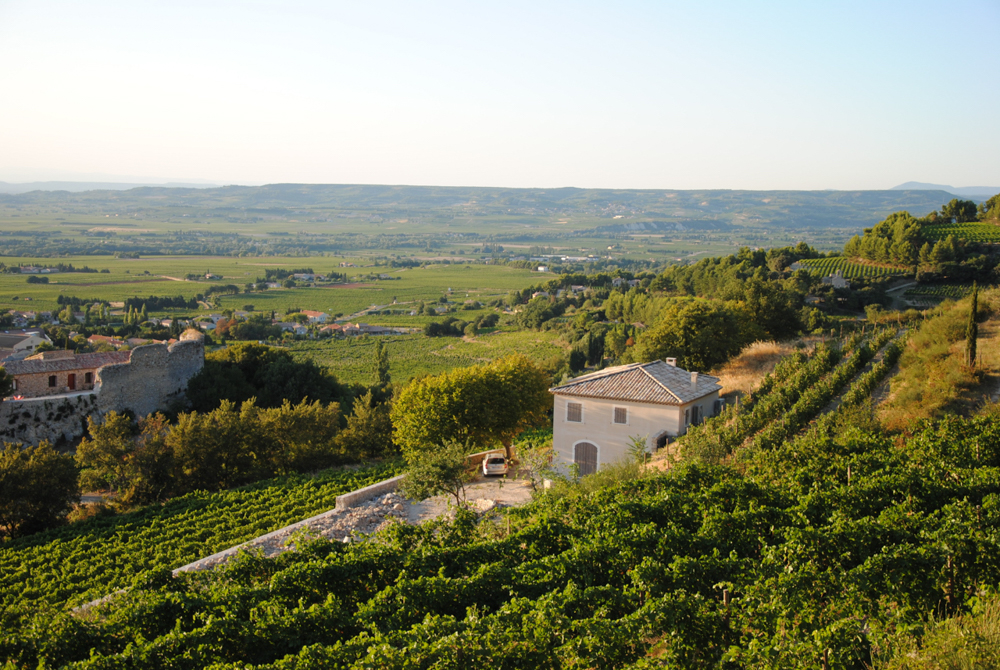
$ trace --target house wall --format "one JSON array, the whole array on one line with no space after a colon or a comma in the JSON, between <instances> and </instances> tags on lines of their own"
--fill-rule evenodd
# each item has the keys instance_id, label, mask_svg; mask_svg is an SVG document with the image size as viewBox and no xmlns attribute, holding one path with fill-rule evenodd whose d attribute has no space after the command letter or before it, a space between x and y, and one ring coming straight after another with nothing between
<instances>
[{"instance_id":1,"label":"house wall","mask_svg":"<svg viewBox=\"0 0 1000 670\"><path fill-rule=\"evenodd\" d=\"M75 390L79 391L92 389L96 377L97 369L92 367L88 367L58 372L46 372L31 374L20 374L16 376L16 385L15 394L35 397L60 394L70 392L68 385L69 374L76 374ZM49 376L56 376L56 386L49 387ZM89 385L85 382L87 372L91 374L91 381Z\"/></svg>"},{"instance_id":2,"label":"house wall","mask_svg":"<svg viewBox=\"0 0 1000 670\"><path fill-rule=\"evenodd\" d=\"M566 468L574 462L574 448L577 443L587 441L598 447L598 468L629 457L630 438L634 436L644 437L649 452L654 451L657 439L664 434L673 437L685 434L687 427L684 422L685 413L695 407L700 407L702 419L712 416L715 402L720 397L717 391L692 402L677 406L653 404L559 395L554 395L553 434L553 446L555 453L555 462ZM567 406L568 402L579 402L583 407L582 422L567 422ZM627 424L614 424L614 407L624 407L629 411Z\"/></svg>"},{"instance_id":3,"label":"house wall","mask_svg":"<svg viewBox=\"0 0 1000 670\"><path fill-rule=\"evenodd\" d=\"M188 337L172 345L154 344L138 347L132 351L130 362L105 366L96 372L94 390L66 395L27 399L19 401L9 400L0 403L0 440L36 444L43 440L52 442L71 441L84 435L88 416L99 417L110 411L131 411L137 416L144 416L162 409L183 398L188 382L204 366L204 346L201 340ZM78 371L78 387L82 384L83 374ZM43 374L44 380L47 389L47 374ZM67 373L57 373L62 379Z\"/></svg>"}]
</instances>

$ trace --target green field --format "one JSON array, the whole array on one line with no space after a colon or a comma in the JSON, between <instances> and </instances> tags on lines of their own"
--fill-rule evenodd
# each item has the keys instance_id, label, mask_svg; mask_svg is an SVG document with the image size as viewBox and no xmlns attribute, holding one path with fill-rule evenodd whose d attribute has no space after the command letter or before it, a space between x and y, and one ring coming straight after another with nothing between
<instances>
[{"instance_id":1,"label":"green field","mask_svg":"<svg viewBox=\"0 0 1000 670\"><path fill-rule=\"evenodd\" d=\"M380 337L389 350L390 370L394 383L404 382L421 374L435 374L455 368L482 363L510 354L521 353L536 361L543 361L566 352L567 347L554 333L527 331L497 332L482 334L471 340L455 337L428 338L422 334ZM362 337L339 340L302 341L291 344L291 350L296 359L310 359L334 372L341 382L371 384L373 379L372 365L375 337Z\"/></svg>"},{"instance_id":2,"label":"green field","mask_svg":"<svg viewBox=\"0 0 1000 670\"><path fill-rule=\"evenodd\" d=\"M842 257L832 257L834 258L804 259L798 263L813 272L827 276L840 270L843 276L848 279L869 278L888 276L905 275L909 271L891 266L882 266L865 263L854 262Z\"/></svg>"},{"instance_id":3,"label":"green field","mask_svg":"<svg viewBox=\"0 0 1000 670\"><path fill-rule=\"evenodd\" d=\"M392 463L355 470L329 470L314 475L289 475L226 491L212 493L199 491L129 513L97 518L0 544L0 612L11 607L40 607L44 603L59 605L67 602L78 604L129 586L136 577L151 570L174 569L334 507L336 496L399 474L400 464Z\"/></svg>"},{"instance_id":4,"label":"green field","mask_svg":"<svg viewBox=\"0 0 1000 670\"><path fill-rule=\"evenodd\" d=\"M932 240L944 239L951 235L958 239L963 239L975 242L992 243L1000 243L1000 226L991 223L977 222L967 223L950 223L924 226L921 230L925 237Z\"/></svg>"},{"instance_id":5,"label":"green field","mask_svg":"<svg viewBox=\"0 0 1000 670\"><path fill-rule=\"evenodd\" d=\"M304 258L244 259L228 257L152 257L132 260L90 256L61 258L57 262L111 271L107 273L61 273L49 275L49 284L27 284L28 275L0 274L0 309L49 310L58 308L56 299L60 294L113 301L152 295L192 297L203 292L212 284L234 284L241 287L264 273L266 268L294 269L308 267L319 273L335 271L361 275L386 274L399 279L363 283L359 285L279 289L222 297L222 308L240 309L247 304L253 304L256 310L282 312L295 307L348 315L375 305L389 305L395 299L408 305L416 302L437 300L451 289L450 300L458 302L469 300L487 301L547 280L553 276L499 265L430 265L423 267L396 269L381 267L339 268L340 260L326 257ZM53 259L0 257L0 261L8 265L49 264ZM184 281L185 274L210 271L223 278L210 281ZM189 311L178 311L174 314L197 314Z\"/></svg>"},{"instance_id":6,"label":"green field","mask_svg":"<svg viewBox=\"0 0 1000 670\"><path fill-rule=\"evenodd\" d=\"M959 299L964 297L970 293L972 289L971 285L945 284L939 285L924 285L911 288L906 290L905 296L910 297L914 297L942 299Z\"/></svg>"}]
</instances>

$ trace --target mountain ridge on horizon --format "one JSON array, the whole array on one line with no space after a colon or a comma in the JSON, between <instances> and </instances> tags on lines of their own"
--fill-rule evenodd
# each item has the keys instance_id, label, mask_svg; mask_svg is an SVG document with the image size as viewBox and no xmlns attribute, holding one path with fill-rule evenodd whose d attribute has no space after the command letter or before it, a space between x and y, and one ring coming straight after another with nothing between
<instances>
[{"instance_id":1,"label":"mountain ridge on horizon","mask_svg":"<svg viewBox=\"0 0 1000 670\"><path fill-rule=\"evenodd\" d=\"M1000 192L1000 187L977 186L967 187L954 187L947 185L929 183L913 181L909 181L886 190L940 190L958 196L988 198Z\"/></svg>"}]
</instances>

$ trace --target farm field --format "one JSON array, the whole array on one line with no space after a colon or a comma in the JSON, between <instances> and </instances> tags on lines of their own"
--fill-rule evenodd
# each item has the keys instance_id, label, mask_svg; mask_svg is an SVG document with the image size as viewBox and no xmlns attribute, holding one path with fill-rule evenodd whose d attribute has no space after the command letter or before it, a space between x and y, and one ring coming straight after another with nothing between
<instances>
[{"instance_id":1,"label":"farm field","mask_svg":"<svg viewBox=\"0 0 1000 670\"><path fill-rule=\"evenodd\" d=\"M130 585L135 578L150 571L173 569L334 507L336 496L396 475L401 467L396 463L355 470L326 471L317 476L291 475L227 491L213 493L196 492L174 499L162 506L152 505L135 512L90 520L4 543L0 550L0 612L13 606L36 609L45 605L80 604Z\"/></svg>"},{"instance_id":2,"label":"farm field","mask_svg":"<svg viewBox=\"0 0 1000 670\"><path fill-rule=\"evenodd\" d=\"M520 353L535 361L543 361L565 352L566 347L553 333L526 331L500 331L482 334L472 340L456 337L427 337L421 334L381 337L389 352L390 372L394 382L403 382L423 374L435 374L455 368L482 363L510 354ZM289 348L296 359L310 359L318 364L329 368L342 382L372 384L372 362L376 339L371 337L354 338L296 342Z\"/></svg>"},{"instance_id":3,"label":"farm field","mask_svg":"<svg viewBox=\"0 0 1000 670\"><path fill-rule=\"evenodd\" d=\"M150 295L191 297L203 292L212 284L233 284L241 286L264 274L266 268L296 269L308 267L319 273L336 271L362 275L385 274L399 279L362 283L358 285L281 289L222 297L223 308L241 309L246 304L253 304L258 311L273 310L283 314L289 308L313 309L333 314L351 314L374 305L391 304L394 298L403 303L436 300L452 288L452 299L461 302L468 298L483 301L506 295L510 291L546 281L553 276L505 266L477 265L430 265L426 267L395 269L382 267L339 268L340 259L324 257L304 258L244 259L225 257L157 257L134 259L89 256L61 258L57 262L101 270L108 269L108 273L61 273L49 275L49 284L27 284L28 275L0 274L0 309L51 310L59 307L56 300L59 294L116 301ZM0 257L4 264L54 264L56 259ZM186 274L208 272L220 275L220 279L208 281L183 281ZM194 314L198 312L179 310L173 314Z\"/></svg>"},{"instance_id":4,"label":"farm field","mask_svg":"<svg viewBox=\"0 0 1000 670\"><path fill-rule=\"evenodd\" d=\"M971 285L948 284L935 285L927 285L917 286L906 290L905 296L910 297L914 297L944 299L959 299L964 297L970 293L972 288Z\"/></svg>"},{"instance_id":5,"label":"farm field","mask_svg":"<svg viewBox=\"0 0 1000 670\"><path fill-rule=\"evenodd\" d=\"M816 273L827 275L832 274L840 270L843 276L848 279L903 275L908 274L907 270L889 266L881 266L856 262L840 257L832 258L810 259L799 260L799 264Z\"/></svg>"},{"instance_id":6,"label":"farm field","mask_svg":"<svg viewBox=\"0 0 1000 670\"><path fill-rule=\"evenodd\" d=\"M991 223L977 222L952 223L923 226L922 231L925 237L934 240L944 239L951 235L958 239L963 239L975 242L994 243L1000 242L1000 227Z\"/></svg>"}]
</instances>

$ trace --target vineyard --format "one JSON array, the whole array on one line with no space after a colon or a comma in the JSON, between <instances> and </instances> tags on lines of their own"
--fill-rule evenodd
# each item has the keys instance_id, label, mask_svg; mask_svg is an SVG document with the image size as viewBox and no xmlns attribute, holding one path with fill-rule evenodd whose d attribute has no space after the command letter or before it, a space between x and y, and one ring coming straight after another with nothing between
<instances>
[{"instance_id":1,"label":"vineyard","mask_svg":"<svg viewBox=\"0 0 1000 670\"><path fill-rule=\"evenodd\" d=\"M512 331L501 331L482 333L472 340L456 337L427 337L421 334L380 337L388 350L391 374L394 381L403 382L421 374L437 374L454 368L487 362L510 354L521 353L539 363L565 352L565 346L556 332ZM308 359L331 369L340 381L348 383L371 383L372 364L375 341L369 337L296 342L290 348L296 360Z\"/></svg>"},{"instance_id":2,"label":"vineyard","mask_svg":"<svg viewBox=\"0 0 1000 670\"><path fill-rule=\"evenodd\" d=\"M932 284L930 285L922 285L907 289L904 296L911 297L929 298L940 299L961 299L971 292L971 285L956 285L942 284L940 285Z\"/></svg>"},{"instance_id":3,"label":"vineyard","mask_svg":"<svg viewBox=\"0 0 1000 670\"><path fill-rule=\"evenodd\" d=\"M843 391L844 387L886 346L886 357L895 361L899 349L890 342L897 336L894 329L883 329L866 336L860 332L853 333L837 346L817 346L810 358L800 352L783 359L742 404L728 407L723 413L690 430L679 442L683 458L717 463L744 448L755 450L770 449L797 434ZM867 379L867 384L881 380L889 369L882 360L872 369L878 373L864 372L847 393L859 403L862 392L856 388L861 379Z\"/></svg>"},{"instance_id":4,"label":"vineyard","mask_svg":"<svg viewBox=\"0 0 1000 670\"><path fill-rule=\"evenodd\" d=\"M1000 227L991 223L977 222L969 222L967 223L949 223L924 226L921 230L924 236L930 240L942 240L949 236L974 242L989 243L995 243L1000 242Z\"/></svg>"},{"instance_id":5,"label":"vineyard","mask_svg":"<svg viewBox=\"0 0 1000 670\"><path fill-rule=\"evenodd\" d=\"M849 279L872 278L887 276L905 275L910 271L892 266L883 266L852 261L842 257L834 257L832 258L807 259L799 260L798 264L811 271L826 276L840 271L843 277Z\"/></svg>"},{"instance_id":6,"label":"vineyard","mask_svg":"<svg viewBox=\"0 0 1000 670\"><path fill-rule=\"evenodd\" d=\"M1000 529L1000 417L983 416L971 419L952 418L914 432L902 450L878 429L824 423L824 429L749 455L740 469L691 464L585 493L547 493L526 507L508 511L509 524L477 523L470 513L422 527L397 526L369 541L352 544L318 541L270 560L248 556L214 572L177 577L155 572L87 619L50 611L3 628L0 655L19 667L231 669L394 668L614 668L705 667L862 669L906 646L930 613L957 613L982 586L1000 583L1000 564L995 558Z\"/></svg>"},{"instance_id":7,"label":"vineyard","mask_svg":"<svg viewBox=\"0 0 1000 670\"><path fill-rule=\"evenodd\" d=\"M232 490L215 493L196 492L131 513L94 519L6 543L0 549L0 612L29 611L49 605L79 604L128 586L143 575L180 566L334 507L336 496L398 474L399 465L384 465L359 470L329 471L314 477L299 475L283 477Z\"/></svg>"}]
</instances>

